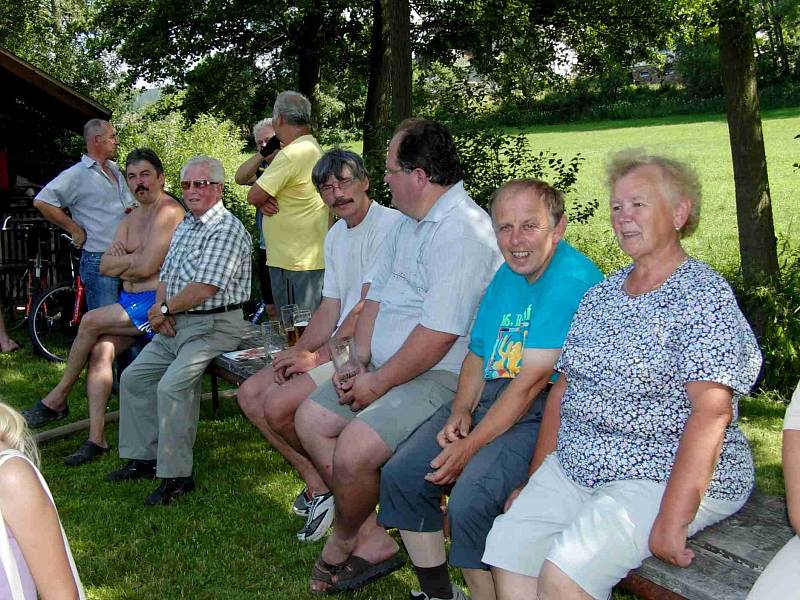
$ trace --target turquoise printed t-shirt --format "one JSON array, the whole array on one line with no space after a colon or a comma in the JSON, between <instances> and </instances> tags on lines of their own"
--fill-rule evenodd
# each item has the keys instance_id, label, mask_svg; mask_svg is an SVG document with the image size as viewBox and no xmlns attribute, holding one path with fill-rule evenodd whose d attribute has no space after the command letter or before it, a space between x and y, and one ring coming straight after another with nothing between
<instances>
[{"instance_id":1,"label":"turquoise printed t-shirt","mask_svg":"<svg viewBox=\"0 0 800 600\"><path fill-rule=\"evenodd\" d=\"M484 294L471 333L469 350L484 360L484 379L513 378L520 372L524 348L553 349L562 347L574 314L586 290L603 280L603 275L591 260L562 240L558 243L554 254L544 273L532 284L524 276L514 273L505 263L499 268Z\"/></svg>"}]
</instances>

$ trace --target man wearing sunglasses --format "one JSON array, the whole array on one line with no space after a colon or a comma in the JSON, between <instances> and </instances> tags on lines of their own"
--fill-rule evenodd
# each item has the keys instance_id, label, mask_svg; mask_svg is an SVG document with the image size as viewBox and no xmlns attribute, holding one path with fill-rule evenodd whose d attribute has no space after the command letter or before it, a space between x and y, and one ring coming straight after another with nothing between
<instances>
[{"instance_id":1,"label":"man wearing sunglasses","mask_svg":"<svg viewBox=\"0 0 800 600\"><path fill-rule=\"evenodd\" d=\"M249 191L247 199L265 215L262 224L267 254L266 258L275 305L296 304L305 309L316 310L322 297L324 267L324 241L329 225L329 211L312 182L312 169L323 153L311 130L311 105L306 97L294 91L285 91L277 96L273 109L272 126L283 147Z\"/></svg>"},{"instance_id":2,"label":"man wearing sunglasses","mask_svg":"<svg viewBox=\"0 0 800 600\"><path fill-rule=\"evenodd\" d=\"M219 354L236 349L244 331L241 305L249 297L251 273L251 240L242 224L221 202L225 176L221 161L205 156L195 156L181 170L181 186L189 213L177 228L161 270L155 305L147 312L151 327L158 334L121 376L119 454L129 462L106 477L112 482L157 477L162 483L144 500L147 505L165 504L195 489L192 473L194 443L198 420L202 376L208 364Z\"/></svg>"}]
</instances>

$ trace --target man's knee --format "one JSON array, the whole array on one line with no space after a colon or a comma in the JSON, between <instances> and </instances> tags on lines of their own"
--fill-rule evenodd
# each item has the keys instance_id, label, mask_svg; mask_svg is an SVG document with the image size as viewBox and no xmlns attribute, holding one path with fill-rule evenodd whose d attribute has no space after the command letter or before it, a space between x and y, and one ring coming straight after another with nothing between
<instances>
[{"instance_id":1,"label":"man's knee","mask_svg":"<svg viewBox=\"0 0 800 600\"><path fill-rule=\"evenodd\" d=\"M113 361L115 354L113 343L102 338L101 337L93 346L90 352L90 363L93 365L97 365L101 363L110 363Z\"/></svg>"},{"instance_id":2,"label":"man's knee","mask_svg":"<svg viewBox=\"0 0 800 600\"><path fill-rule=\"evenodd\" d=\"M257 374L244 381L238 390L237 397L238 403L243 412L250 418L259 418L263 417L264 400L263 396L264 392L264 381Z\"/></svg>"},{"instance_id":3,"label":"man's knee","mask_svg":"<svg viewBox=\"0 0 800 600\"><path fill-rule=\"evenodd\" d=\"M391 457L393 452L385 443L376 432L363 422L355 420L345 427L338 438L334 455L334 475L341 482L357 480L362 473L378 471Z\"/></svg>"}]
</instances>

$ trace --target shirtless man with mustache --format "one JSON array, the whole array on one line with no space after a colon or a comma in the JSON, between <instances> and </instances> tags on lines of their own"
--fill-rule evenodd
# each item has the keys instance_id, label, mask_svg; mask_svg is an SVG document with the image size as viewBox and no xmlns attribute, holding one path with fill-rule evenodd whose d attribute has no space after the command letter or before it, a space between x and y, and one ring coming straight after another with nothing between
<instances>
[{"instance_id":1,"label":"shirtless man with mustache","mask_svg":"<svg viewBox=\"0 0 800 600\"><path fill-rule=\"evenodd\" d=\"M138 204L120 223L113 241L101 258L100 269L102 274L121 278L123 285L118 302L89 311L84 315L69 354L66 367L59 383L45 397L23 413L30 427L34 428L69 416L68 395L88 362L87 395L89 403L90 428L89 439L63 461L69 466L83 465L110 450L104 434L105 413L112 386L112 366L115 356L142 340L149 340L153 335L147 317L147 311L154 302L160 269L174 232L185 213L181 205L164 191L164 175L161 160L151 149L139 148L129 153L126 160L126 181Z\"/></svg>"}]
</instances>

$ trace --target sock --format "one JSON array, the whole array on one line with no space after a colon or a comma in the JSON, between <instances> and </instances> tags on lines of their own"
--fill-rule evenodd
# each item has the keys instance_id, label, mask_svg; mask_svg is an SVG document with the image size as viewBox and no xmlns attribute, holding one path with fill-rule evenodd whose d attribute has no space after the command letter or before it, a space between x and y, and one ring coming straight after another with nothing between
<instances>
[{"instance_id":1,"label":"sock","mask_svg":"<svg viewBox=\"0 0 800 600\"><path fill-rule=\"evenodd\" d=\"M452 588L449 576L447 561L439 565L434 567L426 568L414 566L422 591L430 598L452 599Z\"/></svg>"}]
</instances>

